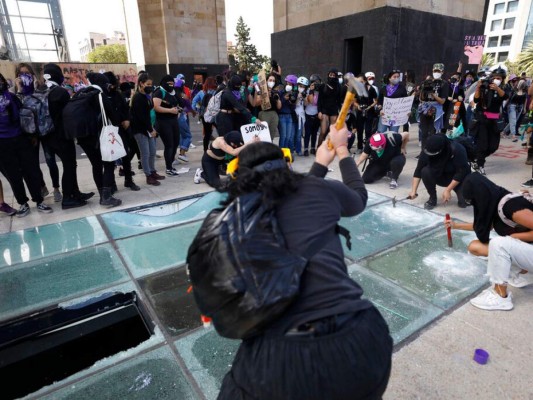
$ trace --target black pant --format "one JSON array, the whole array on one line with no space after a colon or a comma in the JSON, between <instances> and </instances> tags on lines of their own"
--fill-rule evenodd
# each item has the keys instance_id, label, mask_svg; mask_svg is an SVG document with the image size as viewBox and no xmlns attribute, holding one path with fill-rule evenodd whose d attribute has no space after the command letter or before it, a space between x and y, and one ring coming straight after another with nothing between
<instances>
[{"instance_id":1,"label":"black pant","mask_svg":"<svg viewBox=\"0 0 533 400\"><path fill-rule=\"evenodd\" d=\"M209 148L209 144L212 139L213 128L214 124L205 122L204 118L202 117L201 116L201 120L203 127L203 131L204 135L203 140L203 145L204 153Z\"/></svg>"},{"instance_id":2,"label":"black pant","mask_svg":"<svg viewBox=\"0 0 533 400\"><path fill-rule=\"evenodd\" d=\"M57 155L61 159L63 168L63 173L61 182L63 193L63 197L67 199L72 197L76 197L79 193L77 178L76 148L73 140L68 140L62 137L60 133L52 133L42 138L43 148L47 151L51 151Z\"/></svg>"},{"instance_id":3,"label":"black pant","mask_svg":"<svg viewBox=\"0 0 533 400\"><path fill-rule=\"evenodd\" d=\"M220 166L224 164L224 160L218 160L211 157L205 152L202 157L202 161L201 163L203 172L202 177L210 186L216 189L221 186L221 182L219 174L219 170Z\"/></svg>"},{"instance_id":4,"label":"black pant","mask_svg":"<svg viewBox=\"0 0 533 400\"><path fill-rule=\"evenodd\" d=\"M318 131L320 127L320 121L317 114L311 115L305 114L305 122L304 127L305 131L304 140L304 150L307 150L311 145L311 149L316 149L316 143Z\"/></svg>"},{"instance_id":5,"label":"black pant","mask_svg":"<svg viewBox=\"0 0 533 400\"><path fill-rule=\"evenodd\" d=\"M262 400L267 399L314 400L335 399L333 400L380 399L385 391L389 379L391 367L392 342L387 325L379 312L373 307L354 314L352 318L337 329L329 324L319 324L319 331L325 333L317 337L278 336L261 335L242 342L232 365L231 371L225 375L218 400Z\"/></svg>"},{"instance_id":6,"label":"black pant","mask_svg":"<svg viewBox=\"0 0 533 400\"><path fill-rule=\"evenodd\" d=\"M174 161L180 141L180 137L179 126L177 118L173 118L171 119L158 119L156 125L156 129L160 136L163 142L164 146L164 157L167 170L174 168L172 165Z\"/></svg>"},{"instance_id":7,"label":"black pant","mask_svg":"<svg viewBox=\"0 0 533 400\"><path fill-rule=\"evenodd\" d=\"M119 134L122 140L125 147L126 152L126 156L121 159L121 163L123 170L126 182L131 181L132 177L132 171L131 162L133 158L138 150L138 146L136 141L133 136L130 129L124 130L121 126L119 129Z\"/></svg>"},{"instance_id":8,"label":"black pant","mask_svg":"<svg viewBox=\"0 0 533 400\"><path fill-rule=\"evenodd\" d=\"M497 120L490 120L483 116L477 117L478 119L477 125L474 130L473 135L475 139L476 147L476 163L483 168L487 157L497 151L500 141L500 135L497 124Z\"/></svg>"},{"instance_id":9,"label":"black pant","mask_svg":"<svg viewBox=\"0 0 533 400\"><path fill-rule=\"evenodd\" d=\"M419 126L421 141L421 147L422 151L425 148L427 140L430 136L436 133L434 125L434 116L430 116L422 114L421 113Z\"/></svg>"},{"instance_id":10,"label":"black pant","mask_svg":"<svg viewBox=\"0 0 533 400\"><path fill-rule=\"evenodd\" d=\"M82 148L86 154L92 166L93 179L98 190L104 187L112 187L114 183L114 176L115 162L106 162L102 160L99 144L99 137L96 135L91 135L84 138L79 138L78 143Z\"/></svg>"},{"instance_id":11,"label":"black pant","mask_svg":"<svg viewBox=\"0 0 533 400\"><path fill-rule=\"evenodd\" d=\"M237 122L235 121L239 118L233 114L225 113L221 111L217 114L216 118L217 130L219 136L223 136L230 132L234 130L240 130L240 124L236 129Z\"/></svg>"},{"instance_id":12,"label":"black pant","mask_svg":"<svg viewBox=\"0 0 533 400\"><path fill-rule=\"evenodd\" d=\"M28 202L24 182L26 183L33 201L38 204L42 202L43 198L41 194L41 176L39 164L39 159L36 155L35 150L28 136L20 134L21 135L11 138L0 138L0 169L10 184L18 204L22 205Z\"/></svg>"},{"instance_id":13,"label":"black pant","mask_svg":"<svg viewBox=\"0 0 533 400\"><path fill-rule=\"evenodd\" d=\"M392 172L391 179L397 180L403 169L406 163L406 159L404 155L400 154L395 156L387 163L371 160L369 163L362 176L364 183L372 183L382 178L386 175L388 171Z\"/></svg>"},{"instance_id":14,"label":"black pant","mask_svg":"<svg viewBox=\"0 0 533 400\"><path fill-rule=\"evenodd\" d=\"M365 115L364 116L362 112L358 112L357 115L356 125L357 133L357 149L362 150L364 146L364 143L368 143L370 138L374 132L373 131L373 121L374 117L371 115Z\"/></svg>"},{"instance_id":15,"label":"black pant","mask_svg":"<svg viewBox=\"0 0 533 400\"><path fill-rule=\"evenodd\" d=\"M436 190L437 185L441 187L447 187L451 183L453 179L454 173L443 174L436 177L433 170L428 166L422 167L421 175L423 183L430 197L436 199L437 195ZM465 201L462 194L462 182L453 189L457 196L459 202Z\"/></svg>"}]
</instances>

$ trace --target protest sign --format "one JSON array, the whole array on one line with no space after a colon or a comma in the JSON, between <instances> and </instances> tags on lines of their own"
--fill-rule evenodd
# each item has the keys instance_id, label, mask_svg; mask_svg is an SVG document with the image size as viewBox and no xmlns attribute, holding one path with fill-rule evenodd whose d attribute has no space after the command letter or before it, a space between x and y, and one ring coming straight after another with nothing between
<instances>
[{"instance_id":1,"label":"protest sign","mask_svg":"<svg viewBox=\"0 0 533 400\"><path fill-rule=\"evenodd\" d=\"M257 135L261 141L266 142L272 142L268 125L265 121L262 121L261 124L249 124L241 126L241 133L243 137L244 143L246 143L253 140Z\"/></svg>"},{"instance_id":2,"label":"protest sign","mask_svg":"<svg viewBox=\"0 0 533 400\"><path fill-rule=\"evenodd\" d=\"M480 64L484 46L485 42L485 35L466 35L464 41L464 54L468 56L468 64Z\"/></svg>"},{"instance_id":3,"label":"protest sign","mask_svg":"<svg viewBox=\"0 0 533 400\"><path fill-rule=\"evenodd\" d=\"M409 97L395 98L384 98L382 121L383 125L388 127L393 126L401 126L408 122L409 114L411 112L414 96L407 96Z\"/></svg>"},{"instance_id":4,"label":"protest sign","mask_svg":"<svg viewBox=\"0 0 533 400\"><path fill-rule=\"evenodd\" d=\"M263 110L267 110L271 108L270 98L269 98L267 81L266 78L266 74L264 70L261 70L259 74L258 75L258 82L261 92L260 97L261 95L261 109Z\"/></svg>"}]
</instances>

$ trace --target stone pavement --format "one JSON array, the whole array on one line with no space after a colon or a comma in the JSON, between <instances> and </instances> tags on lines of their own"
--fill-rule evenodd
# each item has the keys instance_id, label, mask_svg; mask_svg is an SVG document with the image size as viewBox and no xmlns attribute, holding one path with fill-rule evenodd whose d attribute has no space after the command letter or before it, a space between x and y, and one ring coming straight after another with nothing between
<instances>
[{"instance_id":1,"label":"stone pavement","mask_svg":"<svg viewBox=\"0 0 533 400\"><path fill-rule=\"evenodd\" d=\"M533 399L533 386L530 381L533 371L533 286L521 289L511 288L515 309L509 312L489 312L474 308L467 301L450 311L395 349L391 379L384 399ZM189 163L176 165L176 169L189 168L189 172L176 177L167 177L159 187L147 186L141 171L137 170L135 158L136 183L143 188L137 193L123 187L123 179L117 176L118 192L115 196L123 200L123 206L111 210L124 209L156 202L166 201L212 190L205 184L193 184L194 171L200 166L202 151L200 124L191 119L193 142L197 147L189 152ZM496 183L512 191L518 191L521 183L531 178L531 167L524 165L527 151L519 144L503 139L497 153L488 159L486 167L487 176ZM47 215L38 213L31 202L32 212L25 218L0 217L0 234L4 233L103 213L110 210L100 206L97 194L86 207L63 211L59 204L54 204L51 195L45 201L54 208L54 213ZM419 151L416 138L417 128L416 124L411 127L411 140L408 146L407 163L399 180L399 189L390 190L386 179L366 187L371 191L391 197L404 198L409 193L412 174L416 165L415 157ZM78 158L78 174L80 187L83 192L95 191L90 165L85 156ZM444 215L447 211L452 217L467 221L472 221L472 209L458 209L455 197L447 206L440 205L433 211ZM472 359L475 348L483 348L491 354L488 365L478 365ZM297 157L294 163L294 170L301 172L307 171L313 162L313 157ZM421 183L419 190L419 197L411 203L422 208L428 197ZM3 179L6 202L17 208L8 183ZM338 166L335 160L328 178L340 179ZM49 189L51 185L46 164L41 164ZM155 162L160 172L164 171L164 161L160 157ZM438 190L439 197L443 190Z\"/></svg>"}]
</instances>

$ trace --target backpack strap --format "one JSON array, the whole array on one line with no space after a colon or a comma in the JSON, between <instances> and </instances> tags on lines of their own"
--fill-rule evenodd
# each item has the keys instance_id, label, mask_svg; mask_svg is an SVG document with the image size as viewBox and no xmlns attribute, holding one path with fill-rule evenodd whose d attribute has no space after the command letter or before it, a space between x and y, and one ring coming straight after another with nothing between
<instances>
[{"instance_id":1,"label":"backpack strap","mask_svg":"<svg viewBox=\"0 0 533 400\"><path fill-rule=\"evenodd\" d=\"M303 253L302 255L305 259L309 260L325 246L329 241L324 242L323 237L318 235L309 245ZM337 235L341 235L345 237L346 242L346 246L351 250L351 236L350 232L345 228L336 223L335 230L335 235L332 236L337 238Z\"/></svg>"}]
</instances>

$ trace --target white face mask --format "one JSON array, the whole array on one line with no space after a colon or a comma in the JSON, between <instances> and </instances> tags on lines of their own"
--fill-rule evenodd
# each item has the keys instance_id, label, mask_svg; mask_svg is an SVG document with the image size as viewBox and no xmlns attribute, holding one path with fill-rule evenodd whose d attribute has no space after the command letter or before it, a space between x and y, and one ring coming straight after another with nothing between
<instances>
[{"instance_id":1,"label":"white face mask","mask_svg":"<svg viewBox=\"0 0 533 400\"><path fill-rule=\"evenodd\" d=\"M338 80L340 85L341 84L343 83L343 78L339 78Z\"/></svg>"},{"instance_id":2,"label":"white face mask","mask_svg":"<svg viewBox=\"0 0 533 400\"><path fill-rule=\"evenodd\" d=\"M275 86L275 82L273 81L268 81L267 84L269 88L273 88Z\"/></svg>"},{"instance_id":3,"label":"white face mask","mask_svg":"<svg viewBox=\"0 0 533 400\"><path fill-rule=\"evenodd\" d=\"M303 93L305 89L306 88L300 87L299 86L298 91L299 93Z\"/></svg>"},{"instance_id":4,"label":"white face mask","mask_svg":"<svg viewBox=\"0 0 533 400\"><path fill-rule=\"evenodd\" d=\"M439 79L442 77L442 73L438 72L434 72L433 74L433 78L438 80Z\"/></svg>"},{"instance_id":5,"label":"white face mask","mask_svg":"<svg viewBox=\"0 0 533 400\"><path fill-rule=\"evenodd\" d=\"M368 83L371 85L375 84L374 83L374 79L368 79Z\"/></svg>"},{"instance_id":6,"label":"white face mask","mask_svg":"<svg viewBox=\"0 0 533 400\"><path fill-rule=\"evenodd\" d=\"M400 79L398 78L393 78L395 79L390 79L390 83L393 85L395 85L399 83L400 81Z\"/></svg>"},{"instance_id":7,"label":"white face mask","mask_svg":"<svg viewBox=\"0 0 533 400\"><path fill-rule=\"evenodd\" d=\"M494 79L492 83L499 87L502 81L498 79Z\"/></svg>"},{"instance_id":8,"label":"white face mask","mask_svg":"<svg viewBox=\"0 0 533 400\"><path fill-rule=\"evenodd\" d=\"M292 85L286 85L285 90L287 92L291 92L292 90Z\"/></svg>"}]
</instances>

